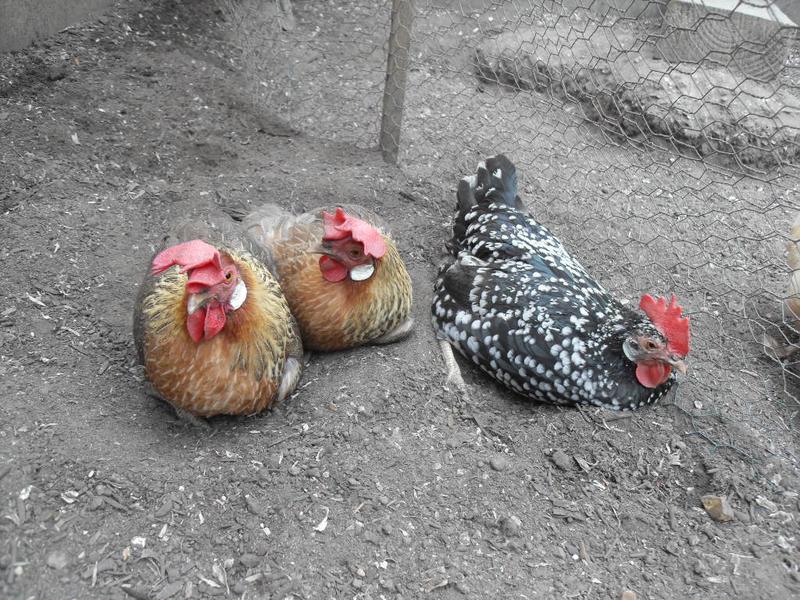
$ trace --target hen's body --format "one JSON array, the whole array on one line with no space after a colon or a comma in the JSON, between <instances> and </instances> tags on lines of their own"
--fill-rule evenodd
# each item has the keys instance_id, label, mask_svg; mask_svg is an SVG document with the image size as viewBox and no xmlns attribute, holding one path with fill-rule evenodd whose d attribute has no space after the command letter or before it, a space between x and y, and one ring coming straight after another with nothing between
<instances>
[{"instance_id":1,"label":"hen's body","mask_svg":"<svg viewBox=\"0 0 800 600\"><path fill-rule=\"evenodd\" d=\"M386 246L386 254L375 262L375 270L372 276L362 281L345 280L334 282L325 279L320 269L320 254L316 251L323 238L323 211L334 212L333 208L321 208L295 216L274 205L265 205L246 217L243 224L250 237L268 254L270 267L278 279L294 316L299 324L304 346L310 350L333 351L369 343L387 343L400 339L409 333L413 322L410 316L412 297L411 281L397 248L378 217L365 209L352 205L342 205L346 212L371 224L380 231Z\"/></svg>"},{"instance_id":2,"label":"hen's body","mask_svg":"<svg viewBox=\"0 0 800 600\"><path fill-rule=\"evenodd\" d=\"M561 404L588 403L615 408L635 408L660 399L673 384L674 374L655 387L646 387L637 380L637 365L628 358L622 346L632 333L660 337L659 332L647 317L626 307L607 293L566 250L558 239L529 215L516 194L516 176L513 164L501 155L487 160L486 168L460 183L453 238L448 244L456 258L442 271L436 283L432 308L433 322L439 335L493 378L519 393L538 401Z\"/></svg>"},{"instance_id":3,"label":"hen's body","mask_svg":"<svg viewBox=\"0 0 800 600\"><path fill-rule=\"evenodd\" d=\"M159 275L148 274L141 286L134 316L134 335L141 364L145 366L145 375L160 396L178 408L200 416L223 414L252 414L264 410L275 400L284 398L295 388L302 369L302 346L297 328L279 286L259 256L259 252L233 224L226 224L223 216L212 224L190 223L177 229L164 246L197 239L209 242L236 265L247 290L247 297L241 307L228 313L224 328L210 339L195 342L187 330L187 277L175 265Z\"/></svg>"}]
</instances>

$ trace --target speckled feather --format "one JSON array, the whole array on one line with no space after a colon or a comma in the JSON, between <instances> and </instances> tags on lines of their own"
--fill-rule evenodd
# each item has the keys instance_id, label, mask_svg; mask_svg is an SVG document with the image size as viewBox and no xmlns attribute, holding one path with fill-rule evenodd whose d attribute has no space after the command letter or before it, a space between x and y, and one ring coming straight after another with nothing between
<instances>
[{"instance_id":1,"label":"speckled feather","mask_svg":"<svg viewBox=\"0 0 800 600\"><path fill-rule=\"evenodd\" d=\"M140 289L134 314L134 336L140 361L145 367L146 376L161 397L178 407L200 416L212 416L218 414L253 414L266 408L281 394L285 395L294 389L300 374L303 351L298 328L277 282L263 263L263 255L225 215L203 222L186 222L176 227L161 247L167 247L193 239L204 239L231 257L237 265L249 294L243 306L229 313L225 328L215 337L197 344L192 341L186 329L186 276L175 266L158 276L146 275Z\"/></svg>"},{"instance_id":2,"label":"speckled feather","mask_svg":"<svg viewBox=\"0 0 800 600\"><path fill-rule=\"evenodd\" d=\"M674 376L661 386L651 389L640 385L635 376L635 365L622 353L623 340L632 331L655 335L659 334L647 317L619 303L569 254L557 238L528 214L517 195L515 167L503 155L488 159L475 176L460 181L453 239L448 244L456 258L442 270L435 286L432 308L433 323L439 335L491 376L518 393L538 401L560 404L588 403L613 408L635 408L659 400L673 384Z\"/></svg>"},{"instance_id":3,"label":"speckled feather","mask_svg":"<svg viewBox=\"0 0 800 600\"><path fill-rule=\"evenodd\" d=\"M387 253L377 262L373 276L364 281L329 282L324 279L319 267L319 255L311 252L323 239L322 211L334 213L336 206L318 208L299 215L292 215L275 205L265 205L245 217L243 224L248 234L268 256L268 263L280 283L291 309L299 324L304 345L307 349L325 351L338 350L373 342L409 325L412 297L411 281L401 257L383 221L375 214L361 206L342 204L346 213L368 222L380 230L387 247Z\"/></svg>"}]
</instances>

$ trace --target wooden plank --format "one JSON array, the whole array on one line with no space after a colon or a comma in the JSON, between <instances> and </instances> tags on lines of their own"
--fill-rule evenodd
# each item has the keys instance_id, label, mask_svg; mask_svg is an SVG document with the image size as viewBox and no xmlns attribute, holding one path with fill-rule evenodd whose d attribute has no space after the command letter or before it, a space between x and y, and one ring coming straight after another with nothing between
<instances>
[{"instance_id":1,"label":"wooden plank","mask_svg":"<svg viewBox=\"0 0 800 600\"><path fill-rule=\"evenodd\" d=\"M790 42L798 27L780 8L773 0L748 0L747 4L739 0L670 0L665 13L662 29L663 39L656 45L664 59L672 63L709 61L735 69L755 79L771 82L781 71L789 51Z\"/></svg>"}]
</instances>

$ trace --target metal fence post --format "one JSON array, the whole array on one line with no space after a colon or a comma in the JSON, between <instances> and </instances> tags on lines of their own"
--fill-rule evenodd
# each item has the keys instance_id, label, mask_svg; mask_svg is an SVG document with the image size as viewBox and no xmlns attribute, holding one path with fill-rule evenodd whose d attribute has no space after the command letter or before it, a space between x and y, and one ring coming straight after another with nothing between
<instances>
[{"instance_id":1,"label":"metal fence post","mask_svg":"<svg viewBox=\"0 0 800 600\"><path fill-rule=\"evenodd\" d=\"M384 160L391 163L396 163L398 157L406 82L409 61L408 59L415 8L414 0L393 0L386 76L383 99L380 138L379 143Z\"/></svg>"}]
</instances>

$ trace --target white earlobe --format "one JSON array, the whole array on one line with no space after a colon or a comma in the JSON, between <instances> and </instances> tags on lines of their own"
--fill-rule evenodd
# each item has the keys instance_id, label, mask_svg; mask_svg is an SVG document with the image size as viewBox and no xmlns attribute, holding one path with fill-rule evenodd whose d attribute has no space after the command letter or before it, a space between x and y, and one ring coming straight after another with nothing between
<instances>
[{"instance_id":1,"label":"white earlobe","mask_svg":"<svg viewBox=\"0 0 800 600\"><path fill-rule=\"evenodd\" d=\"M240 280L237 284L232 295L231 294L230 304L232 309L235 310L241 307L245 301L247 297L247 290L246 286L244 282Z\"/></svg>"},{"instance_id":2,"label":"white earlobe","mask_svg":"<svg viewBox=\"0 0 800 600\"><path fill-rule=\"evenodd\" d=\"M350 270L350 276L351 280L356 281L363 281L369 279L373 274L375 270L374 264L370 263L369 264L359 265L355 267Z\"/></svg>"}]
</instances>

